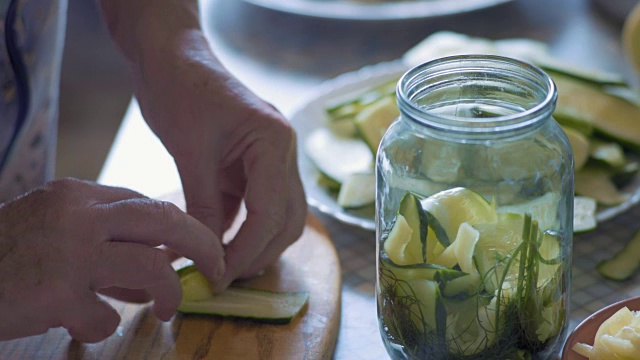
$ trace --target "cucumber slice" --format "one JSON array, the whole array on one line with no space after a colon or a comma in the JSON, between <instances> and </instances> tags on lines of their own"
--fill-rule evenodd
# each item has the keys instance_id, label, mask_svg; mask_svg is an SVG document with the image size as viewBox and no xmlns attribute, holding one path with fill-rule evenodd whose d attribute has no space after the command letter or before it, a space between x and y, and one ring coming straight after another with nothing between
<instances>
[{"instance_id":1,"label":"cucumber slice","mask_svg":"<svg viewBox=\"0 0 640 360\"><path fill-rule=\"evenodd\" d=\"M355 124L357 131L370 148L373 154L376 154L380 143L384 134L389 127L399 116L399 111L395 100L395 96L387 96L365 108L355 116Z\"/></svg>"},{"instance_id":2,"label":"cucumber slice","mask_svg":"<svg viewBox=\"0 0 640 360\"><path fill-rule=\"evenodd\" d=\"M574 158L574 167L576 170L582 168L586 163L589 157L590 151L590 142L588 138L583 134L579 131L568 126L562 126L562 130L563 129L570 143L573 152Z\"/></svg>"},{"instance_id":3,"label":"cucumber slice","mask_svg":"<svg viewBox=\"0 0 640 360\"><path fill-rule=\"evenodd\" d=\"M613 142L607 142L593 139L591 145L590 154L589 154L592 159L599 161L609 166L614 167L622 167L627 163L623 148L617 143Z\"/></svg>"},{"instance_id":4,"label":"cucumber slice","mask_svg":"<svg viewBox=\"0 0 640 360\"><path fill-rule=\"evenodd\" d=\"M422 207L420 199L411 193L407 193L401 201L398 212L398 214L404 216L413 231L411 242L413 247L412 251L419 255L420 259L418 262L426 262L426 244L428 233L428 227L429 221L426 213Z\"/></svg>"},{"instance_id":5,"label":"cucumber slice","mask_svg":"<svg viewBox=\"0 0 640 360\"><path fill-rule=\"evenodd\" d=\"M274 323L288 323L298 314L309 299L309 293L304 291L292 292L276 292L246 288L232 287L217 295L213 295L206 278L192 266L188 266L178 271L183 292L183 298L178 308L178 312L191 314L212 315L227 317L250 319L256 321Z\"/></svg>"},{"instance_id":6,"label":"cucumber slice","mask_svg":"<svg viewBox=\"0 0 640 360\"><path fill-rule=\"evenodd\" d=\"M469 224L465 222L460 224L455 240L434 260L434 263L450 268L454 267L457 264L463 272L470 274L473 276L477 275L476 271L474 267L472 258L476 244L481 234Z\"/></svg>"},{"instance_id":7,"label":"cucumber slice","mask_svg":"<svg viewBox=\"0 0 640 360\"><path fill-rule=\"evenodd\" d=\"M319 128L315 130L306 138L305 147L306 154L322 173L340 183L344 183L351 174L357 173L370 172L373 167L373 157L370 150L362 140L337 136L326 128Z\"/></svg>"},{"instance_id":8,"label":"cucumber slice","mask_svg":"<svg viewBox=\"0 0 640 360\"><path fill-rule=\"evenodd\" d=\"M309 296L309 292L275 292L243 288L229 288L222 293L210 299L198 301L183 301L178 308L178 312L185 313L249 319L262 322L288 324L300 311L304 305L308 302Z\"/></svg>"},{"instance_id":9,"label":"cucumber slice","mask_svg":"<svg viewBox=\"0 0 640 360\"><path fill-rule=\"evenodd\" d=\"M336 105L331 105L325 109L331 121L343 120L345 119L352 120L359 113L368 106L385 97L394 95L397 82L397 79L383 83L368 90L366 90Z\"/></svg>"},{"instance_id":10,"label":"cucumber slice","mask_svg":"<svg viewBox=\"0 0 640 360\"><path fill-rule=\"evenodd\" d=\"M635 273L640 266L640 232L637 232L627 243L622 249L611 258L600 262L596 267L597 272L606 278L613 280L620 281L628 279Z\"/></svg>"},{"instance_id":11,"label":"cucumber slice","mask_svg":"<svg viewBox=\"0 0 640 360\"><path fill-rule=\"evenodd\" d=\"M393 273L393 276L398 280L414 280L418 279L427 280L446 279L446 281L451 281L467 275L467 274L461 271L434 264L424 263L405 265L401 265L394 263L388 255L383 252L380 255L380 263L383 268Z\"/></svg>"},{"instance_id":12,"label":"cucumber slice","mask_svg":"<svg viewBox=\"0 0 640 360\"><path fill-rule=\"evenodd\" d=\"M495 223L497 219L495 204L487 201L483 196L472 190L465 188L459 187L442 191L431 196L422 201L423 206L429 213L437 218L444 229L449 239L456 239L458 230L463 222L466 222L473 226L482 223Z\"/></svg>"},{"instance_id":13,"label":"cucumber slice","mask_svg":"<svg viewBox=\"0 0 640 360\"><path fill-rule=\"evenodd\" d=\"M593 126L594 130L621 143L636 149L640 149L640 127L639 123L630 119L640 119L640 107L618 97L607 94L597 87L591 86L587 83L564 76L557 75L553 77L558 89L558 99L556 112Z\"/></svg>"},{"instance_id":14,"label":"cucumber slice","mask_svg":"<svg viewBox=\"0 0 640 360\"><path fill-rule=\"evenodd\" d=\"M583 81L602 86L606 85L621 86L628 86L623 76L617 73L585 68L546 55L537 57L534 61L534 63L547 72L555 80L555 76L568 76Z\"/></svg>"},{"instance_id":15,"label":"cucumber slice","mask_svg":"<svg viewBox=\"0 0 640 360\"><path fill-rule=\"evenodd\" d=\"M502 206L498 208L498 212L502 214L507 214L511 213L516 214L522 214L529 213L533 219L537 221L539 228L545 231L549 229L557 228L558 224L558 212L559 194L554 192L548 192L543 195L521 203Z\"/></svg>"},{"instance_id":16,"label":"cucumber slice","mask_svg":"<svg viewBox=\"0 0 640 360\"><path fill-rule=\"evenodd\" d=\"M582 196L574 196L574 208L573 229L575 233L579 233L589 231L595 229L597 226L596 213L597 205L597 201L593 198Z\"/></svg>"},{"instance_id":17,"label":"cucumber slice","mask_svg":"<svg viewBox=\"0 0 640 360\"><path fill-rule=\"evenodd\" d=\"M359 173L350 175L340 188L337 200L338 205L346 209L358 208L370 205L375 203L376 183L375 174L369 173Z\"/></svg>"},{"instance_id":18,"label":"cucumber slice","mask_svg":"<svg viewBox=\"0 0 640 360\"><path fill-rule=\"evenodd\" d=\"M384 252L392 262L401 265L421 263L421 257L419 251L421 247L420 243L412 243L414 229L410 226L405 217L398 213L394 224L383 245Z\"/></svg>"},{"instance_id":19,"label":"cucumber slice","mask_svg":"<svg viewBox=\"0 0 640 360\"><path fill-rule=\"evenodd\" d=\"M613 173L602 167L596 166L589 166L575 172L575 193L582 196L592 197L600 204L607 206L619 205L628 199L629 195L620 192L616 187L611 178Z\"/></svg>"},{"instance_id":20,"label":"cucumber slice","mask_svg":"<svg viewBox=\"0 0 640 360\"><path fill-rule=\"evenodd\" d=\"M442 339L444 339L446 327L446 311L438 284L434 281L419 279L408 280L403 284L399 284L397 288L397 296L402 297L411 297L420 300L409 305L412 315L412 319L415 325L419 327L425 328L437 334Z\"/></svg>"},{"instance_id":21,"label":"cucumber slice","mask_svg":"<svg viewBox=\"0 0 640 360\"><path fill-rule=\"evenodd\" d=\"M640 92L637 91L625 86L615 86L611 85L609 86L605 86L602 88L604 92L611 95L616 96L627 101L636 106L640 106Z\"/></svg>"},{"instance_id":22,"label":"cucumber slice","mask_svg":"<svg viewBox=\"0 0 640 360\"><path fill-rule=\"evenodd\" d=\"M386 253L393 262L399 265L406 265L424 263L426 259L426 242L428 230L428 218L422 207L418 198L411 193L407 193L401 201L395 222L383 246Z\"/></svg>"}]
</instances>

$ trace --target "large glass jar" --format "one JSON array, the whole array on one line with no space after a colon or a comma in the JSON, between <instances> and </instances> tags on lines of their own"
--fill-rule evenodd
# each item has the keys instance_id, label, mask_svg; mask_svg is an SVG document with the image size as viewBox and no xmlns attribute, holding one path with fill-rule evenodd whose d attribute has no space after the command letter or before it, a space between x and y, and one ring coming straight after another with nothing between
<instances>
[{"instance_id":1,"label":"large glass jar","mask_svg":"<svg viewBox=\"0 0 640 360\"><path fill-rule=\"evenodd\" d=\"M377 240L377 306L381 336L392 359L554 359L560 350L566 331L570 283L570 258L573 228L573 155L565 133L552 117L557 95L555 85L549 76L536 67L511 59L492 56L456 56L432 61L409 70L398 83L397 100L401 115L385 134L377 154L376 236Z\"/></svg>"}]
</instances>

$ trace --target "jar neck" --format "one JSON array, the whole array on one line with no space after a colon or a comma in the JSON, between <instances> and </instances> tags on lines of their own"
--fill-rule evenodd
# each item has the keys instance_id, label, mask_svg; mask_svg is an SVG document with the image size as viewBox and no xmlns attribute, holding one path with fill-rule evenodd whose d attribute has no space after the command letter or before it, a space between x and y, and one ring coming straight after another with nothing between
<instances>
[{"instance_id":1,"label":"jar neck","mask_svg":"<svg viewBox=\"0 0 640 360\"><path fill-rule=\"evenodd\" d=\"M404 74L397 86L397 102L403 117L413 123L432 130L445 132L450 136L484 138L530 131L549 119L555 108L557 93L555 85L551 78L539 68L520 61L504 57L484 55L466 55L441 58L415 67Z\"/></svg>"}]
</instances>

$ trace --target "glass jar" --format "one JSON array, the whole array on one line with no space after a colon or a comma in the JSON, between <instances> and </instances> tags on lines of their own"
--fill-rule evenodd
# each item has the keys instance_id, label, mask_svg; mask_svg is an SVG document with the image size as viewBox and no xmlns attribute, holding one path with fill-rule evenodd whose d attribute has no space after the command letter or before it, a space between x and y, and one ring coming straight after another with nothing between
<instances>
[{"instance_id":1,"label":"glass jar","mask_svg":"<svg viewBox=\"0 0 640 360\"><path fill-rule=\"evenodd\" d=\"M570 282L570 260L573 226L573 157L570 145L562 129L552 117L557 96L556 88L550 77L540 69L516 60L494 56L456 56L431 61L409 70L400 80L397 87L397 101L401 115L386 132L379 148L376 163L377 188L376 203L377 274L376 293L380 331L388 353L394 359L552 359L559 353L566 332Z\"/></svg>"}]
</instances>

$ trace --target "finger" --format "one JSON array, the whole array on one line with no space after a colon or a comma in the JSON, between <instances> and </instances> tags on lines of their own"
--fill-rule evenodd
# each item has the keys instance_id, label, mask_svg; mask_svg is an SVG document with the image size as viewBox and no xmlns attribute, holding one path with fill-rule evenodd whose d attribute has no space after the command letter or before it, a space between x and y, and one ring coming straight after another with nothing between
<instances>
[{"instance_id":1,"label":"finger","mask_svg":"<svg viewBox=\"0 0 640 360\"><path fill-rule=\"evenodd\" d=\"M246 163L247 183L245 202L247 210L247 216L236 236L230 243L225 252L227 264L226 272L222 282L213 286L219 291L247 270L250 265L262 252L270 241L281 231L285 223L288 192L288 162L282 160L287 158L286 154L279 154L279 149L269 148L255 145L247 151L245 159Z\"/></svg>"},{"instance_id":2,"label":"finger","mask_svg":"<svg viewBox=\"0 0 640 360\"><path fill-rule=\"evenodd\" d=\"M224 272L224 253L219 237L197 220L179 209L173 203L149 199L130 199L101 206L100 221L106 228L106 238L120 241L133 242L150 246L165 245L180 254L194 261L199 270L212 281L217 281Z\"/></svg>"},{"instance_id":3,"label":"finger","mask_svg":"<svg viewBox=\"0 0 640 360\"><path fill-rule=\"evenodd\" d=\"M146 290L142 289L130 289L118 287L107 287L109 288L100 289L96 291L101 294L112 298L118 300L131 303L138 303L140 304L149 302L154 298Z\"/></svg>"},{"instance_id":4,"label":"finger","mask_svg":"<svg viewBox=\"0 0 640 360\"><path fill-rule=\"evenodd\" d=\"M140 193L133 190L121 187L117 187L101 185L96 185L100 190L94 193L98 201L106 203L114 202L128 199L145 198L147 197Z\"/></svg>"},{"instance_id":5,"label":"finger","mask_svg":"<svg viewBox=\"0 0 640 360\"><path fill-rule=\"evenodd\" d=\"M52 182L52 184L64 184L63 186L69 189L69 191L78 192L78 189L86 189L90 191L90 196L96 201L100 203L106 203L135 198L142 198L146 197L142 194L133 190L121 187L101 185L94 182L83 180L69 178Z\"/></svg>"},{"instance_id":6,"label":"finger","mask_svg":"<svg viewBox=\"0 0 640 360\"><path fill-rule=\"evenodd\" d=\"M204 224L221 238L223 223L222 203L219 186L218 160L213 158L205 158L198 161L176 161L184 191L187 213L197 219Z\"/></svg>"},{"instance_id":7,"label":"finger","mask_svg":"<svg viewBox=\"0 0 640 360\"><path fill-rule=\"evenodd\" d=\"M92 343L100 341L108 337L115 332L120 321L120 317L116 310L107 303L92 292L89 292L80 296L79 301L67 314L62 322L62 326L66 328L70 336L78 341Z\"/></svg>"},{"instance_id":8,"label":"finger","mask_svg":"<svg viewBox=\"0 0 640 360\"><path fill-rule=\"evenodd\" d=\"M244 278L256 276L260 272L268 266L275 262L284 251L292 244L299 239L304 229L307 217L307 208L306 198L297 167L297 160L295 150L292 155L293 161L290 162L290 168L289 175L291 179L289 182L290 186L290 194L288 198L287 211L287 220L284 228L267 246L263 251L241 276Z\"/></svg>"},{"instance_id":9,"label":"finger","mask_svg":"<svg viewBox=\"0 0 640 360\"><path fill-rule=\"evenodd\" d=\"M92 289L101 289L115 287L130 289L145 289L154 300L154 310L159 319L166 321L172 317L181 301L182 294L178 275L173 269L166 253L162 250L135 243L113 242L104 242L99 245L98 252L93 262L94 266L91 276L90 285Z\"/></svg>"}]
</instances>

